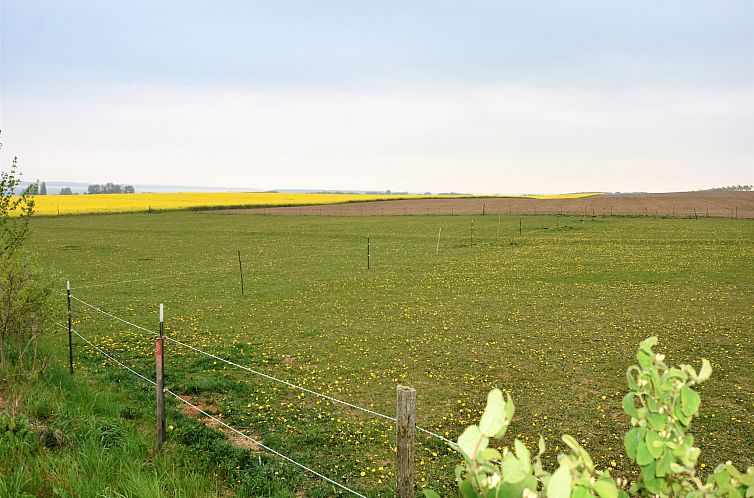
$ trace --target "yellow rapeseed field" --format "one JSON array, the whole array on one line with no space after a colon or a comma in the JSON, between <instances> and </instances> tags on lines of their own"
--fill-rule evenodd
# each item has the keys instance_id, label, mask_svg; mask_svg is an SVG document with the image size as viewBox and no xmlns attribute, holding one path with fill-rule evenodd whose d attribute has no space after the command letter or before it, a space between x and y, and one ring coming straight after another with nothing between
<instances>
[{"instance_id":1,"label":"yellow rapeseed field","mask_svg":"<svg viewBox=\"0 0 754 498\"><path fill-rule=\"evenodd\" d=\"M147 193L125 194L61 195L36 196L36 213L40 215L59 215L101 213L116 213L210 208L261 207L330 204L361 201L408 199L416 199L432 197L472 197L470 196L436 196L414 195L407 196L389 195L293 193L216 193L195 192L191 193ZM581 194L540 195L522 196L539 199L568 198L576 198L590 196L596 194Z\"/></svg>"}]
</instances>

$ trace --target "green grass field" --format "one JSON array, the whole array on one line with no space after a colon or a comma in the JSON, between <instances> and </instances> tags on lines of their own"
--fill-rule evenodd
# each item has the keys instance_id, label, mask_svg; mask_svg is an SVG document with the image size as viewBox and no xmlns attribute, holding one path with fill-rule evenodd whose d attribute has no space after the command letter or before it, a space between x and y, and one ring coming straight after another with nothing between
<instances>
[{"instance_id":1,"label":"green grass field","mask_svg":"<svg viewBox=\"0 0 754 498\"><path fill-rule=\"evenodd\" d=\"M168 213L65 217L34 220L32 242L61 291L70 277L76 297L156 331L159 302L165 303L167 335L261 371L393 416L397 382L418 389L418 423L452 439L479 416L490 388L509 390L518 408L511 434L535 447L539 434L546 437L550 463L563 448L558 435L568 432L581 440L601 467L614 466L616 475L635 475L623 452L622 438L630 423L621 411L625 374L640 340L657 334L670 363L699 363L702 356L713 362L713 378L701 387L702 410L694 429L706 468L727 459L742 467L754 464L754 220L621 218L524 217L519 237L519 217L474 216L474 246L470 246L471 217L286 217L226 215L207 213ZM389 422L320 400L167 343L166 384L170 389L216 407L226 421L332 478L375 496L392 496L394 478L394 429ZM139 371L154 375L153 342L151 336L74 303L74 327L83 334ZM417 482L452 495L455 455L440 442L421 435L417 438ZM83 345L75 344L76 365L107 382L114 367ZM175 409L171 411L170 441L190 441L197 427ZM292 479L309 494L328 494L318 480L304 479L294 466L280 466L278 479ZM67 361L66 338L58 333L50 339L52 356L61 364ZM243 256L246 293L240 296L237 249ZM371 239L371 270L366 270L366 237ZM121 383L123 389L138 389L136 380ZM439 254L435 255L438 229L442 228ZM58 295L62 320L66 298Z\"/></svg>"}]
</instances>

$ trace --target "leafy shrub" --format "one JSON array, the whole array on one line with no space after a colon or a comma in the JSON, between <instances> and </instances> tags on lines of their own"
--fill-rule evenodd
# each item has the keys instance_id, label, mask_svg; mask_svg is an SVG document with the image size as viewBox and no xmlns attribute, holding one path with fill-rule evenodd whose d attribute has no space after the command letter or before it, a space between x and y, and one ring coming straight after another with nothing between
<instances>
[{"instance_id":1,"label":"leafy shrub","mask_svg":"<svg viewBox=\"0 0 754 498\"><path fill-rule=\"evenodd\" d=\"M502 453L488 446L490 438L503 438L513 418L515 407L509 395L506 400L498 388L491 391L479 424L468 427L458 438L456 448L465 461L455 469L460 495L466 498L535 498L544 493L549 498L621 498L649 496L699 498L705 497L754 498L754 466L742 473L729 462L720 465L705 479L696 474L696 466L700 453L688 431L701 403L700 396L692 387L707 380L713 372L710 363L705 359L699 372L687 365L669 367L664 363L665 355L654 353L652 349L658 342L655 336L641 342L636 357L638 364L627 368L627 380L630 391L623 399L623 409L631 419L632 427L624 437L627 456L641 468L639 479L632 483L612 478L608 470L598 470L586 450L571 436L565 435L561 438L571 451L557 455L559 467L552 473L543 468L541 456L545 451L544 439L540 438L538 452L533 458L528 448L516 438L512 449L505 447ZM434 491L424 490L426 498L440 498Z\"/></svg>"}]
</instances>

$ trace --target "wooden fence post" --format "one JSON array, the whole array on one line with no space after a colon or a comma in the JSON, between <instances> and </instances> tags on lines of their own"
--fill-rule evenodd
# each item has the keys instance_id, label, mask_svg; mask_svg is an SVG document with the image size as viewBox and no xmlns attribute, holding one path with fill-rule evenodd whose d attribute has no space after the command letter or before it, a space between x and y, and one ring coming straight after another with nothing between
<instances>
[{"instance_id":1,"label":"wooden fence post","mask_svg":"<svg viewBox=\"0 0 754 498\"><path fill-rule=\"evenodd\" d=\"M161 449L165 439L164 399L164 360L163 349L164 319L163 304L160 304L160 321L159 325L160 335L155 339L156 349L156 427L157 450Z\"/></svg>"},{"instance_id":2,"label":"wooden fence post","mask_svg":"<svg viewBox=\"0 0 754 498\"><path fill-rule=\"evenodd\" d=\"M371 249L370 238L368 235L367 240L367 270L370 270L371 264Z\"/></svg>"},{"instance_id":3,"label":"wooden fence post","mask_svg":"<svg viewBox=\"0 0 754 498\"><path fill-rule=\"evenodd\" d=\"M413 444L414 440L416 417L416 390L407 386L397 385L397 414L396 418L397 452L397 492L398 498L414 498L414 449Z\"/></svg>"},{"instance_id":4,"label":"wooden fence post","mask_svg":"<svg viewBox=\"0 0 754 498\"><path fill-rule=\"evenodd\" d=\"M72 321L71 298L71 291L70 280L67 280L66 286L67 290L67 303L68 325L68 334L69 356L69 368L70 374L73 374L73 366L72 343Z\"/></svg>"}]
</instances>

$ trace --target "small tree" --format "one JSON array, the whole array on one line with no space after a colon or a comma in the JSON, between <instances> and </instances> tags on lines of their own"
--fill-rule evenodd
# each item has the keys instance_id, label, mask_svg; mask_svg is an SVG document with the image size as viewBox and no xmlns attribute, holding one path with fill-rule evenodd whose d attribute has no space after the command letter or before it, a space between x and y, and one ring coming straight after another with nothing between
<instances>
[{"instance_id":1,"label":"small tree","mask_svg":"<svg viewBox=\"0 0 754 498\"><path fill-rule=\"evenodd\" d=\"M28 233L30 220L34 212L34 196L37 192L37 183L31 184L17 195L16 191L20 184L20 178L18 172L18 159L14 157L10 171L0 172L0 368L6 377L8 373L7 354L9 346L14 339L18 347L18 363L23 371L29 347L33 346L33 358L32 368L37 369L37 347L39 335L48 317L50 291L41 283L43 276L34 269L30 256L23 253L22 244Z\"/></svg>"},{"instance_id":2,"label":"small tree","mask_svg":"<svg viewBox=\"0 0 754 498\"><path fill-rule=\"evenodd\" d=\"M123 189L123 193L130 194L135 193L135 190L133 186L131 185L126 185Z\"/></svg>"},{"instance_id":3,"label":"small tree","mask_svg":"<svg viewBox=\"0 0 754 498\"><path fill-rule=\"evenodd\" d=\"M43 181L42 180L39 191L39 195L47 195L47 190L46 183Z\"/></svg>"},{"instance_id":4,"label":"small tree","mask_svg":"<svg viewBox=\"0 0 754 498\"><path fill-rule=\"evenodd\" d=\"M17 171L18 167L18 158L14 157L10 170L6 172L0 172L0 258L6 261L12 257L28 233L30 219L34 211L34 195L37 191L37 184L32 184L27 187L17 196L16 192L21 182Z\"/></svg>"},{"instance_id":5,"label":"small tree","mask_svg":"<svg viewBox=\"0 0 754 498\"><path fill-rule=\"evenodd\" d=\"M70 187L62 187L59 194L62 195L72 195L72 191Z\"/></svg>"}]
</instances>

